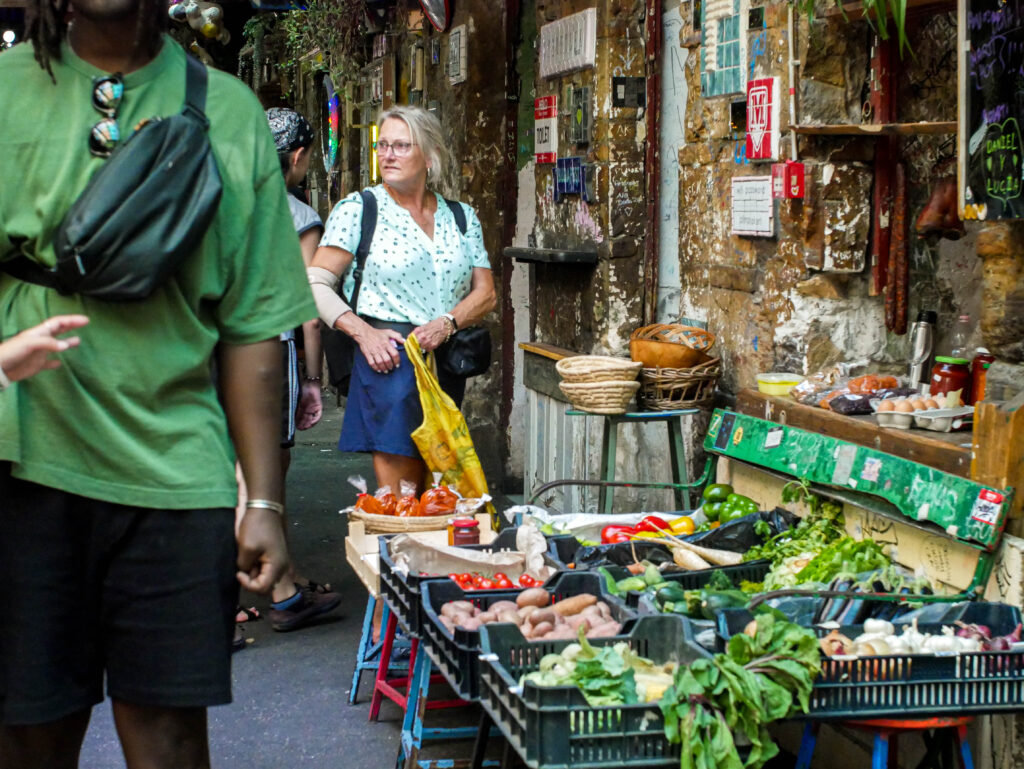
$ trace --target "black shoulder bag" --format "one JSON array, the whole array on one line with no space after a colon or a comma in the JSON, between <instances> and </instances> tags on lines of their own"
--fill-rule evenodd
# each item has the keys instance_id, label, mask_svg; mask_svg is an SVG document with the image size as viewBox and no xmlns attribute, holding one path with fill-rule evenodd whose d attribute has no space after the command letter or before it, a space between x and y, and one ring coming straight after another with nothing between
<instances>
[{"instance_id":1,"label":"black shoulder bag","mask_svg":"<svg viewBox=\"0 0 1024 769\"><path fill-rule=\"evenodd\" d=\"M107 300L143 300L175 273L185 259L195 252L216 213L223 187L207 134L209 123L204 112L207 87L207 69L192 56L186 55L186 96L182 113L148 121L119 146L91 179L64 218L55 236L56 266L50 270L23 256L1 263L0 268L23 280L54 288L65 294L76 293Z\"/></svg>"}]
</instances>

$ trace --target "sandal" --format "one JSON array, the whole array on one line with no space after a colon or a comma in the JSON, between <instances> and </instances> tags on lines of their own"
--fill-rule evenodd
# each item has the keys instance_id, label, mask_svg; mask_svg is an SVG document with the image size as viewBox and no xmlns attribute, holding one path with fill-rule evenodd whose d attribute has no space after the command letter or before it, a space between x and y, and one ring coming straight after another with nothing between
<instances>
[{"instance_id":1,"label":"sandal","mask_svg":"<svg viewBox=\"0 0 1024 769\"><path fill-rule=\"evenodd\" d=\"M233 638L231 648L232 653L237 652L245 648L248 642L245 636L244 626L240 624L236 624Z\"/></svg>"},{"instance_id":2,"label":"sandal","mask_svg":"<svg viewBox=\"0 0 1024 769\"><path fill-rule=\"evenodd\" d=\"M257 621L263 618L261 614L255 607L246 608L238 606L236 610L235 622L239 624L249 621Z\"/></svg>"},{"instance_id":3,"label":"sandal","mask_svg":"<svg viewBox=\"0 0 1024 769\"><path fill-rule=\"evenodd\" d=\"M297 583L296 584L299 589L314 593L324 594L332 592L331 584L327 583L321 584L309 579L307 579L305 584Z\"/></svg>"}]
</instances>

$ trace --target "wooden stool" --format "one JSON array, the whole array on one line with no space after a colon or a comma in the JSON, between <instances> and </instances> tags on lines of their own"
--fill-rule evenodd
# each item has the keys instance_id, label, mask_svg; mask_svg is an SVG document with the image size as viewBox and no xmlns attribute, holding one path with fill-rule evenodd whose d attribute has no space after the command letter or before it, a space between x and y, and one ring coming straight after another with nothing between
<instances>
[{"instance_id":1,"label":"wooden stool","mask_svg":"<svg viewBox=\"0 0 1024 769\"><path fill-rule=\"evenodd\" d=\"M898 737L903 733L920 732L925 742L926 753L916 769L954 769L953 754L957 756L960 769L973 769L972 756L966 735L968 724L973 720L973 716L960 717L938 717L918 719L876 719L840 721L841 725L866 731L874 735L872 758L872 769L898 769L897 759ZM818 731L821 721L810 721L805 728L795 769L810 769ZM934 730L934 734L929 737L925 732Z\"/></svg>"},{"instance_id":2,"label":"wooden stool","mask_svg":"<svg viewBox=\"0 0 1024 769\"><path fill-rule=\"evenodd\" d=\"M681 418L701 413L699 409L685 409L666 411L632 412L613 415L595 415L588 412L571 409L565 412L570 416L596 416L603 417L602 449L601 456L601 481L614 481L616 471L617 435L619 424L641 424L655 422L665 422L668 427L668 441L673 484L689 485L686 451L682 433ZM607 514L612 512L613 493L611 488L602 487L599 492L598 511ZM676 502L680 510L690 510L690 490L686 488L675 488Z\"/></svg>"}]
</instances>

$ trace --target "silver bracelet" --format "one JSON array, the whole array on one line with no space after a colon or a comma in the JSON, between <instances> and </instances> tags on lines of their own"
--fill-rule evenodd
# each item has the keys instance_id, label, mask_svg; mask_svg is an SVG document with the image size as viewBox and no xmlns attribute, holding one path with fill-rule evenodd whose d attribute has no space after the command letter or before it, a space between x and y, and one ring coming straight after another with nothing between
<instances>
[{"instance_id":1,"label":"silver bracelet","mask_svg":"<svg viewBox=\"0 0 1024 769\"><path fill-rule=\"evenodd\" d=\"M270 510L282 516L285 514L285 506L281 503L263 499L250 499L245 504L246 509L255 508Z\"/></svg>"}]
</instances>

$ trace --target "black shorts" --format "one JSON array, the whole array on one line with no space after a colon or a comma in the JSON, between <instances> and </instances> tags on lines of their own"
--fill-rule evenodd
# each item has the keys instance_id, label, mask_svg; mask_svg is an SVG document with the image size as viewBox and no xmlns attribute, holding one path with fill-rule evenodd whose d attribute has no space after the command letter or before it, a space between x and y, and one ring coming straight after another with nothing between
<instances>
[{"instance_id":1,"label":"black shorts","mask_svg":"<svg viewBox=\"0 0 1024 769\"><path fill-rule=\"evenodd\" d=\"M283 358L283 370L284 378L282 396L282 421L281 448L290 448L295 445L296 422L295 417L300 395L299 388L298 365L296 339L282 340Z\"/></svg>"},{"instance_id":2,"label":"black shorts","mask_svg":"<svg viewBox=\"0 0 1024 769\"><path fill-rule=\"evenodd\" d=\"M47 723L88 708L102 701L104 675L109 696L120 701L160 707L204 707L231 702L231 645L238 594L233 510L164 510L128 507L81 497L10 477L10 463L0 463L0 722L8 726Z\"/></svg>"}]
</instances>

